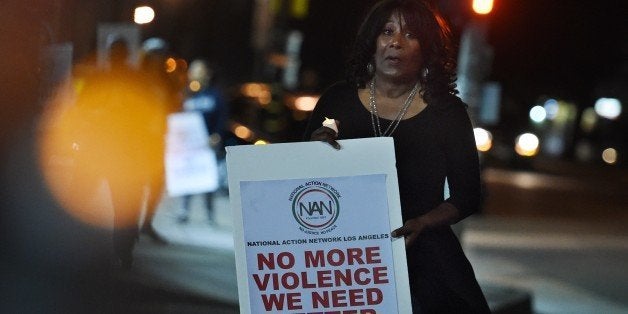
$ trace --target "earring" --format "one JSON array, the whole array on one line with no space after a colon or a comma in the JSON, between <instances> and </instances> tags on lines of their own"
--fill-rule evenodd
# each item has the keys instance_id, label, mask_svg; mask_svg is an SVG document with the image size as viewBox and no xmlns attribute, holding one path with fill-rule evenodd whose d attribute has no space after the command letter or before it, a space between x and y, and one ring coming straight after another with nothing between
<instances>
[{"instance_id":1,"label":"earring","mask_svg":"<svg viewBox=\"0 0 628 314\"><path fill-rule=\"evenodd\" d=\"M370 75L372 75L375 71L373 64L370 62L369 62L366 67L367 69L367 73Z\"/></svg>"},{"instance_id":2,"label":"earring","mask_svg":"<svg viewBox=\"0 0 628 314\"><path fill-rule=\"evenodd\" d=\"M422 72L422 75L423 79L427 79L427 77L429 74L429 70L428 68L424 68Z\"/></svg>"}]
</instances>

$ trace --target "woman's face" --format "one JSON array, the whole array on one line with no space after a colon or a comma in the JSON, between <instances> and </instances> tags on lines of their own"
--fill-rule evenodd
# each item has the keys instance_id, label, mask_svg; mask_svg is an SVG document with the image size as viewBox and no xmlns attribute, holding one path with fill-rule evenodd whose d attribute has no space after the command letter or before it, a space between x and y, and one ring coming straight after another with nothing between
<instances>
[{"instance_id":1,"label":"woman's face","mask_svg":"<svg viewBox=\"0 0 628 314\"><path fill-rule=\"evenodd\" d=\"M397 12L393 12L388 21L384 26L376 40L376 51L374 55L375 65L376 70L375 75L379 77L385 77L394 81L404 82L405 81L413 81L417 79L422 64L421 47L416 34L412 34L406 27L406 22L402 15Z\"/></svg>"}]
</instances>

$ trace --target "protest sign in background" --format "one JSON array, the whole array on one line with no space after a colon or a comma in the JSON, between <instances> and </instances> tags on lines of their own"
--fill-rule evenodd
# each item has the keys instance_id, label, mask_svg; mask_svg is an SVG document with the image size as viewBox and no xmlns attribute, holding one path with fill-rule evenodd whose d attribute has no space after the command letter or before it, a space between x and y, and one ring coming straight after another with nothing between
<instances>
[{"instance_id":1,"label":"protest sign in background","mask_svg":"<svg viewBox=\"0 0 628 314\"><path fill-rule=\"evenodd\" d=\"M196 194L215 191L218 187L218 169L216 156L208 141L209 136L201 114L197 112L179 112L168 115L168 132L166 136L166 154L165 158L166 180L166 189L170 197Z\"/></svg>"}]
</instances>

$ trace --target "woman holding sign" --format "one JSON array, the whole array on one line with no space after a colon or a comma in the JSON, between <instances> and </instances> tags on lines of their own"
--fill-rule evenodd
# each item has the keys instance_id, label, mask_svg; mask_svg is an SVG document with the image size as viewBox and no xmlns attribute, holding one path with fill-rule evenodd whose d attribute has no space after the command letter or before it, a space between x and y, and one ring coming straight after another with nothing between
<instances>
[{"instance_id":1,"label":"woman holding sign","mask_svg":"<svg viewBox=\"0 0 628 314\"><path fill-rule=\"evenodd\" d=\"M455 59L448 26L436 10L426 2L418 0L384 0L374 6L360 28L349 64L347 79L328 88L321 97L314 111L305 135L307 139L325 141L340 150L337 139L346 139L385 136L394 137L403 220L405 224L392 232L393 237L405 237L414 313L490 313L489 308L477 282L472 268L450 226L475 212L480 204L480 180L479 165L471 123L464 104L455 94ZM443 198L446 178L450 188L450 198Z\"/></svg>"}]
</instances>

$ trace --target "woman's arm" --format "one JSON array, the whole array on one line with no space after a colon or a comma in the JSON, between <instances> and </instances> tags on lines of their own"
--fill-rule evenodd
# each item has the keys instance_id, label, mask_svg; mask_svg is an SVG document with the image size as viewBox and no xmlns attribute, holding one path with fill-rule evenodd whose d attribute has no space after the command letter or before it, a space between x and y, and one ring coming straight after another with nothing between
<instances>
[{"instance_id":1,"label":"woman's arm","mask_svg":"<svg viewBox=\"0 0 628 314\"><path fill-rule=\"evenodd\" d=\"M393 231L391 235L395 237L406 236L406 246L411 245L424 230L453 224L465 218L473 213L478 209L480 201L480 183L479 162L470 120L464 106L460 103L460 107L452 108L447 114L447 128L444 132L444 149L446 154L447 172L447 179L450 189L450 197L444 202L425 214L406 221L402 227Z\"/></svg>"},{"instance_id":2,"label":"woman's arm","mask_svg":"<svg viewBox=\"0 0 628 314\"><path fill-rule=\"evenodd\" d=\"M471 121L461 102L461 106L453 108L448 117L450 127L447 128L445 140L445 149L447 165L447 179L449 186L450 197L445 201L454 206L459 211L459 215L453 224L469 216L477 211L481 202L481 185L478 152L475 143Z\"/></svg>"}]
</instances>

